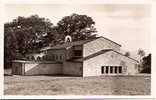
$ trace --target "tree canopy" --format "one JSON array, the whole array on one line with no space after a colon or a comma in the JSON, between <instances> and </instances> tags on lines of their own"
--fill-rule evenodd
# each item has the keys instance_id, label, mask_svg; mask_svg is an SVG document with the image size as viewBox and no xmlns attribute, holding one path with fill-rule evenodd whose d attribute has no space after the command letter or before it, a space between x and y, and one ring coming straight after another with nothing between
<instances>
[{"instance_id":1,"label":"tree canopy","mask_svg":"<svg viewBox=\"0 0 156 100\"><path fill-rule=\"evenodd\" d=\"M63 17L57 24L59 30L57 31L62 35L63 39L65 35L70 35L72 36L72 40L74 41L88 39L97 37L96 36L96 34L91 34L97 32L95 27L94 26L95 23L92 18L86 15L80 15L73 13L75 14L71 14L73 15Z\"/></svg>"},{"instance_id":2,"label":"tree canopy","mask_svg":"<svg viewBox=\"0 0 156 100\"><path fill-rule=\"evenodd\" d=\"M14 59L20 59L25 56L25 54L29 53L30 52L35 52L41 48L47 46L53 46L57 44L63 43L66 35L71 35L73 41L82 40L86 39L95 38L96 36L95 34L91 34L96 32L96 28L94 26L95 23L92 18L86 15L85 15L71 14L73 15L63 17L57 24L55 27L53 24L50 20L46 18L40 17L37 15L33 15L29 17L24 17L20 16L15 19L11 22L8 22L4 24L4 48L5 64L10 62Z\"/></svg>"},{"instance_id":3,"label":"tree canopy","mask_svg":"<svg viewBox=\"0 0 156 100\"><path fill-rule=\"evenodd\" d=\"M43 47L45 45L44 42L45 42L43 37L50 32L51 32L53 24L51 23L49 19L42 18L37 15L32 15L34 16L26 17L22 17L20 16L12 21L4 24L4 45L5 53L4 51L5 59L5 63L9 62L13 59L18 59L23 57L26 53L31 52L38 49L39 48Z\"/></svg>"},{"instance_id":4,"label":"tree canopy","mask_svg":"<svg viewBox=\"0 0 156 100\"><path fill-rule=\"evenodd\" d=\"M149 55L144 57L143 60L143 68L141 72L142 73L151 73L151 54L149 54Z\"/></svg>"}]
</instances>

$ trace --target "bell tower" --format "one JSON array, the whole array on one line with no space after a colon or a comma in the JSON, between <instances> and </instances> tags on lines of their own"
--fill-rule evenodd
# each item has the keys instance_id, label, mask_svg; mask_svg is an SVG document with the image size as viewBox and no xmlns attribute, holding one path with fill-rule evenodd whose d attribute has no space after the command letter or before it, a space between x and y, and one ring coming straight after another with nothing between
<instances>
[{"instance_id":1,"label":"bell tower","mask_svg":"<svg viewBox=\"0 0 156 100\"><path fill-rule=\"evenodd\" d=\"M67 35L65 38L65 43L70 42L72 42L72 39L70 35Z\"/></svg>"}]
</instances>

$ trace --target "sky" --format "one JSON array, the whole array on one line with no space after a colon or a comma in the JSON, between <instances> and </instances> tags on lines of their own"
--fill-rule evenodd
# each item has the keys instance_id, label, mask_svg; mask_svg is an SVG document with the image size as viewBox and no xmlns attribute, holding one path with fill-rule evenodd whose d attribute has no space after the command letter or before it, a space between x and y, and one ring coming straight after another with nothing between
<instances>
[{"instance_id":1,"label":"sky","mask_svg":"<svg viewBox=\"0 0 156 100\"><path fill-rule=\"evenodd\" d=\"M103 36L108 38L122 45L123 50L132 52L137 51L140 47L148 53L150 52L150 5L146 4L6 4L4 7L4 18L5 22L9 22L13 19L17 18L17 16L23 16L28 17L28 16L36 14L40 16L40 17L44 17L50 19L53 24L56 25L58 21L62 19L62 17L70 15L73 13L81 14L85 14L91 17L95 22L95 26L98 32L97 34L100 36Z\"/></svg>"}]
</instances>

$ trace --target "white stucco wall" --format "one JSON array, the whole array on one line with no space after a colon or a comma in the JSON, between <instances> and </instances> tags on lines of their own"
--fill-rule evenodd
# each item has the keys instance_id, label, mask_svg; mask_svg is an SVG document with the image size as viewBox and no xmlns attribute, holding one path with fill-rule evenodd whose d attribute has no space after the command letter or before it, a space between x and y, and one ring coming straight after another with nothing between
<instances>
[{"instance_id":1,"label":"white stucco wall","mask_svg":"<svg viewBox=\"0 0 156 100\"><path fill-rule=\"evenodd\" d=\"M83 70L82 63L76 62L64 62L63 65L63 74L68 75L81 76L82 76L83 72Z\"/></svg>"},{"instance_id":2,"label":"white stucco wall","mask_svg":"<svg viewBox=\"0 0 156 100\"><path fill-rule=\"evenodd\" d=\"M103 38L98 38L100 39L97 39L93 41L87 43L83 45L83 57L85 57L95 53L101 50L106 49L112 49L118 51L120 51L120 46L108 40Z\"/></svg>"},{"instance_id":3,"label":"white stucco wall","mask_svg":"<svg viewBox=\"0 0 156 100\"><path fill-rule=\"evenodd\" d=\"M123 67L127 67L127 71L123 74L135 74L137 73L137 69L135 69L135 64L137 64L137 62L127 57L121 55L113 51L109 51L105 53L89 59L84 61L83 64L83 76L95 76L102 75L101 72L101 67L104 66L120 66L121 62L122 61L126 62L126 66Z\"/></svg>"}]
</instances>

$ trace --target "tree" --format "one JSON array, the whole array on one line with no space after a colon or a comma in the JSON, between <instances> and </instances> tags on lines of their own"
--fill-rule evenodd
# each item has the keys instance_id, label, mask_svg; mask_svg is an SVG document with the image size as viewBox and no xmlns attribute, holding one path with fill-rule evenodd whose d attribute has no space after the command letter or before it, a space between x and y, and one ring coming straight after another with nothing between
<instances>
[{"instance_id":1,"label":"tree","mask_svg":"<svg viewBox=\"0 0 156 100\"><path fill-rule=\"evenodd\" d=\"M71 35L73 41L89 39L97 37L96 36L96 34L92 34L96 32L97 32L95 27L94 26L95 23L92 18L86 15L71 14L73 15L63 17L62 20L59 21L56 26L53 26L49 19L44 18L40 17L37 15L33 15L29 17L22 17L20 16L15 19L11 22L5 23L4 26L4 47L5 51L4 54L5 58L4 59L5 66L6 68L7 64L10 64L13 59L20 59L26 56L24 55L30 52L35 52L39 50L41 48L47 46L53 46L60 43L64 43L64 39L66 35Z\"/></svg>"},{"instance_id":2,"label":"tree","mask_svg":"<svg viewBox=\"0 0 156 100\"><path fill-rule=\"evenodd\" d=\"M16 59L20 59L23 55L23 58L25 54L29 52L35 51L39 49L44 46L48 45L48 44L45 38L47 35L47 34L51 33L53 25L50 21L49 19L42 18L37 15L32 15L34 16L26 17L22 17L20 16L12 21L4 24L4 49L5 63L8 63L12 61L10 60Z\"/></svg>"},{"instance_id":3,"label":"tree","mask_svg":"<svg viewBox=\"0 0 156 100\"><path fill-rule=\"evenodd\" d=\"M141 73L151 73L151 54L149 54L149 55L144 57L143 60L143 70L142 68Z\"/></svg>"},{"instance_id":4,"label":"tree","mask_svg":"<svg viewBox=\"0 0 156 100\"><path fill-rule=\"evenodd\" d=\"M130 56L130 52L127 51L127 53L126 51L124 55L128 57Z\"/></svg>"},{"instance_id":5,"label":"tree","mask_svg":"<svg viewBox=\"0 0 156 100\"><path fill-rule=\"evenodd\" d=\"M140 73L143 68L143 63L142 58L145 54L145 51L141 49L139 49L137 54L140 56L139 67L139 71Z\"/></svg>"},{"instance_id":6,"label":"tree","mask_svg":"<svg viewBox=\"0 0 156 100\"><path fill-rule=\"evenodd\" d=\"M141 61L143 56L145 55L145 51L141 49L139 49L137 54L140 56L140 63Z\"/></svg>"},{"instance_id":7,"label":"tree","mask_svg":"<svg viewBox=\"0 0 156 100\"><path fill-rule=\"evenodd\" d=\"M59 34L63 36L60 37L64 39L65 36L68 35L72 36L72 40L75 41L79 40L83 40L93 38L97 37L96 36L96 34L91 34L97 32L95 27L94 26L95 23L92 18L86 15L71 14L73 15L63 17L62 20L61 20L57 23L58 29L58 33L61 33Z\"/></svg>"}]
</instances>

